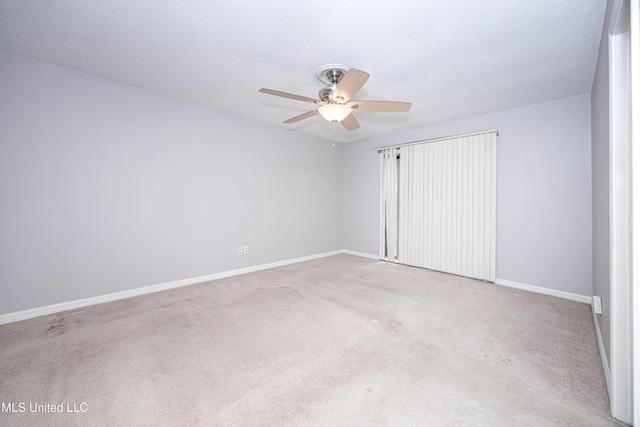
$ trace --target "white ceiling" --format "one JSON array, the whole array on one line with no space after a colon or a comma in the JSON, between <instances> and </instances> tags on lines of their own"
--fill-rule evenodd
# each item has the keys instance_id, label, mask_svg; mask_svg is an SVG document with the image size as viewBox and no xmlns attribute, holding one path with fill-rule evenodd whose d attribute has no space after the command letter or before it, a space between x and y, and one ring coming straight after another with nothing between
<instances>
[{"instance_id":1,"label":"white ceiling","mask_svg":"<svg viewBox=\"0 0 640 427\"><path fill-rule=\"evenodd\" d=\"M511 0L391 1L357 0L330 2L287 0L274 1L216 0L1 0L0 5L0 48L113 80L214 106L292 131L331 138L331 125L319 116L288 126L280 122L314 108L312 104L261 94L258 89L265 87L315 98L322 85L315 77L316 69L327 63L341 63L371 73L370 80L353 99L406 101L414 104L410 113L355 113L362 128L349 132L338 126L337 139L342 142L363 140L386 133L469 116L589 93L594 75L599 42L607 0Z\"/></svg>"}]
</instances>

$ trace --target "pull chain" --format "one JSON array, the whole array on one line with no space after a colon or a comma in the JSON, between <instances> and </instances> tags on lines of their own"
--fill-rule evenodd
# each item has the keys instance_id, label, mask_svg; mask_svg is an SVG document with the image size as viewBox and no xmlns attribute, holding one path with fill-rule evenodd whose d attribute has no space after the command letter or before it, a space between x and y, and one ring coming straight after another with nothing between
<instances>
[{"instance_id":1,"label":"pull chain","mask_svg":"<svg viewBox=\"0 0 640 427\"><path fill-rule=\"evenodd\" d=\"M336 135L336 125L337 121L335 120L333 120L332 123L332 146L335 147L336 138L335 133Z\"/></svg>"}]
</instances>

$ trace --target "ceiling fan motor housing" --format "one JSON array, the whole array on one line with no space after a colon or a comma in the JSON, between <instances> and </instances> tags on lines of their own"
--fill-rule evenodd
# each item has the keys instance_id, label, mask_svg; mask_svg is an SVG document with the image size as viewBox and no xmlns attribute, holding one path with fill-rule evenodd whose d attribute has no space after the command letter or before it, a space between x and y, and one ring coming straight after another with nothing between
<instances>
[{"instance_id":1,"label":"ceiling fan motor housing","mask_svg":"<svg viewBox=\"0 0 640 427\"><path fill-rule=\"evenodd\" d=\"M327 102L331 102L333 93L334 93L336 87L335 85L331 85L321 89L319 92L319 99L322 101Z\"/></svg>"}]
</instances>

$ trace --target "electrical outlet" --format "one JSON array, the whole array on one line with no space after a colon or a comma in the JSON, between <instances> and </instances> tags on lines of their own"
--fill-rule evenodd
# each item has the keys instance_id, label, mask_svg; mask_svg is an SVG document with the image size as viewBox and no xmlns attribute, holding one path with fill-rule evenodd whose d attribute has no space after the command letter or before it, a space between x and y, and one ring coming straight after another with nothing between
<instances>
[{"instance_id":1,"label":"electrical outlet","mask_svg":"<svg viewBox=\"0 0 640 427\"><path fill-rule=\"evenodd\" d=\"M237 251L240 255L241 254L244 252L244 246L243 244L239 244L238 247Z\"/></svg>"},{"instance_id":2,"label":"electrical outlet","mask_svg":"<svg viewBox=\"0 0 640 427\"><path fill-rule=\"evenodd\" d=\"M602 314L602 302L600 297L598 296L593 296L592 305L593 305L593 309L596 314Z\"/></svg>"},{"instance_id":3,"label":"electrical outlet","mask_svg":"<svg viewBox=\"0 0 640 427\"><path fill-rule=\"evenodd\" d=\"M244 245L243 249L243 253L245 254L249 254L249 245L247 244L245 245Z\"/></svg>"},{"instance_id":4,"label":"electrical outlet","mask_svg":"<svg viewBox=\"0 0 640 427\"><path fill-rule=\"evenodd\" d=\"M373 245L373 253L378 253L378 245Z\"/></svg>"}]
</instances>

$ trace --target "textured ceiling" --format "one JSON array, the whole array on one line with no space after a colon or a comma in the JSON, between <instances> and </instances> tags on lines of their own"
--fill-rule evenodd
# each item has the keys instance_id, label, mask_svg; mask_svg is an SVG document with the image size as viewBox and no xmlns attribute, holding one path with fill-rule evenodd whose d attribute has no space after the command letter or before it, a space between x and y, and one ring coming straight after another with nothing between
<instances>
[{"instance_id":1,"label":"textured ceiling","mask_svg":"<svg viewBox=\"0 0 640 427\"><path fill-rule=\"evenodd\" d=\"M1 0L0 5L0 48L85 72L235 112L288 130L331 138L331 125L319 116L291 125L280 124L284 120L314 108L312 104L261 94L258 89L265 87L315 98L322 85L315 77L316 68L329 63L342 63L371 73L370 79L354 99L407 101L414 104L410 113L355 113L362 128L349 132L338 126L337 140L347 142L361 140L396 131L590 92L607 0L581 0L385 1L357 0L329 3L289 0L256 2L237 0L106 0L96 1L60 0Z\"/></svg>"}]
</instances>

